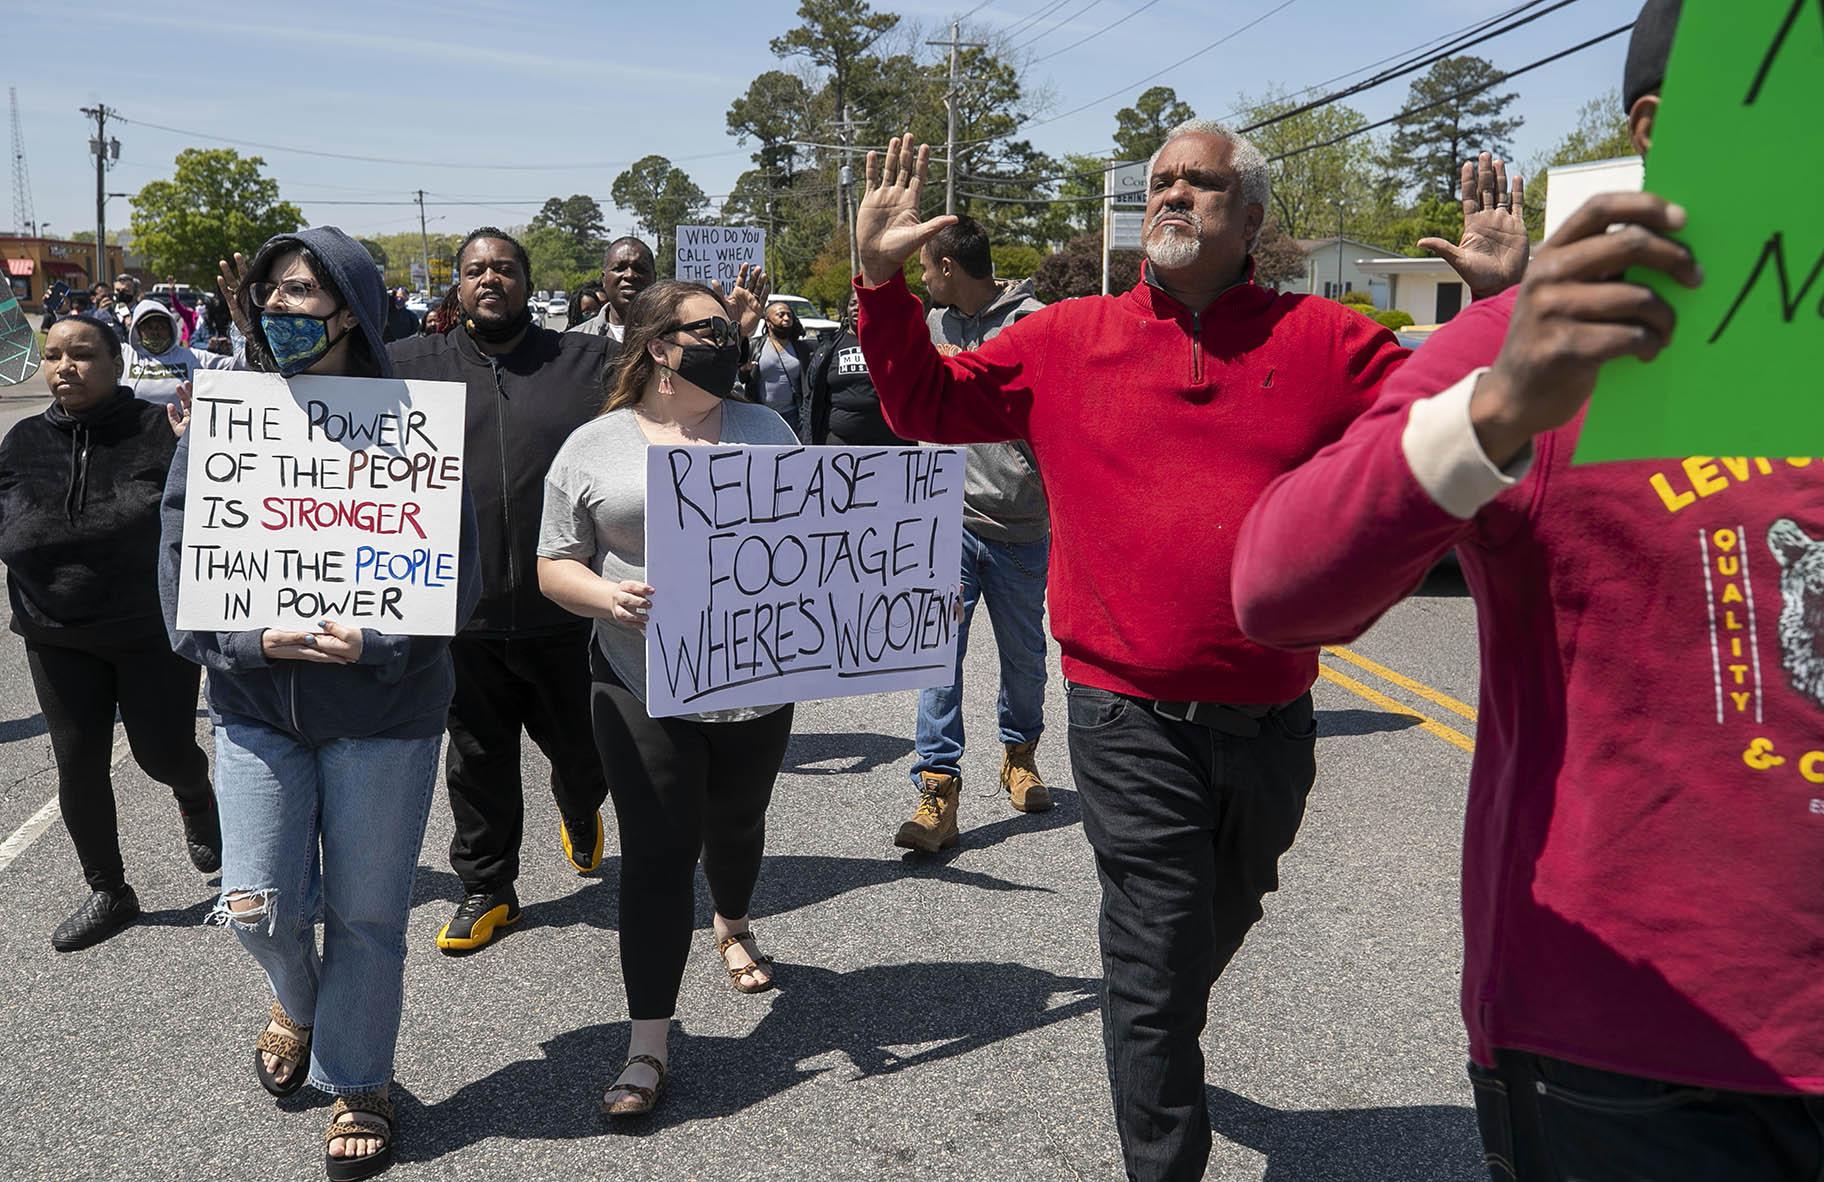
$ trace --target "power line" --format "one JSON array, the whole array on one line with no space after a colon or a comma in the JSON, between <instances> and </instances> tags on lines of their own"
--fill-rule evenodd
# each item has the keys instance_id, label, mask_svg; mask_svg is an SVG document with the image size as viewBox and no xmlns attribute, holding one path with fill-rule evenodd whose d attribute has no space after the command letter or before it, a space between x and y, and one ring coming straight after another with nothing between
<instances>
[{"instance_id":1,"label":"power line","mask_svg":"<svg viewBox=\"0 0 1824 1182\"><path fill-rule=\"evenodd\" d=\"M1010 40L1027 29L1031 28L1036 21L1058 10L1071 0L1052 0L1052 3L1044 4L1040 8L1003 31L1002 35Z\"/></svg>"},{"instance_id":2,"label":"power line","mask_svg":"<svg viewBox=\"0 0 1824 1182\"><path fill-rule=\"evenodd\" d=\"M1102 0L1086 0L1082 7L1050 24L1046 29L1014 45L1010 46L1010 50L1028 47L1040 40L1081 17L1104 1Z\"/></svg>"},{"instance_id":3,"label":"power line","mask_svg":"<svg viewBox=\"0 0 1824 1182\"><path fill-rule=\"evenodd\" d=\"M1064 47L1035 59L1029 64L1037 65L1070 51L1108 32L1157 4L1160 0L1146 0L1146 2L1107 25Z\"/></svg>"},{"instance_id":4,"label":"power line","mask_svg":"<svg viewBox=\"0 0 1824 1182\"><path fill-rule=\"evenodd\" d=\"M1488 80L1452 93L1429 103L1405 109L1385 119L1371 123L1326 140L1300 146L1269 158L1270 164L1341 143L1352 138L1503 84L1511 79L1578 53L1631 31L1635 24L1631 21L1609 31L1510 71L1498 74ZM966 197L994 202L1022 204L1060 204L1107 200L1105 196L1049 198L1012 198L964 191ZM973 181L996 180L1003 178L967 178Z\"/></svg>"},{"instance_id":5,"label":"power line","mask_svg":"<svg viewBox=\"0 0 1824 1182\"><path fill-rule=\"evenodd\" d=\"M1244 134L1281 122L1416 72L1438 61L1512 31L1578 0L1558 0L1552 6L1497 28L1490 29L1490 21L1479 22L1445 38L1449 43L1445 49L1433 51L1436 40L1392 56L1402 60L1400 65L1291 109L1257 121L1239 129ZM972 182L993 184L1042 183L1053 181L1089 179L1137 162L1122 161L1091 171L1034 178L969 177ZM1546 2L1541 0L1528 1L1490 20L1498 22Z\"/></svg>"},{"instance_id":6,"label":"power line","mask_svg":"<svg viewBox=\"0 0 1824 1182\"><path fill-rule=\"evenodd\" d=\"M634 160L582 162L575 161L558 164L492 164L463 161L418 160L323 151L241 139L132 119L109 113L119 121L150 129L244 147L345 161L439 168L456 168L473 171L569 171L591 169L623 168L634 164ZM744 149L736 148L673 158L674 163L743 154Z\"/></svg>"}]
</instances>

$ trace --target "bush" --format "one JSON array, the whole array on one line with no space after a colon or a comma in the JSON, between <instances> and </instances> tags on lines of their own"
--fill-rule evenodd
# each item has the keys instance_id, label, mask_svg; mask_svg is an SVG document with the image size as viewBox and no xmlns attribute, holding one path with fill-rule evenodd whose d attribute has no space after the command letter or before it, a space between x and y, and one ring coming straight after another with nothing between
<instances>
[{"instance_id":1,"label":"bush","mask_svg":"<svg viewBox=\"0 0 1824 1182\"><path fill-rule=\"evenodd\" d=\"M1374 304L1372 295L1367 290L1348 290L1341 296L1340 302L1345 305L1359 305L1369 310L1368 314L1372 315Z\"/></svg>"},{"instance_id":2,"label":"bush","mask_svg":"<svg viewBox=\"0 0 1824 1182\"><path fill-rule=\"evenodd\" d=\"M1415 321L1411 315L1402 310L1392 310L1371 313L1371 318L1390 330L1397 330L1413 325Z\"/></svg>"}]
</instances>

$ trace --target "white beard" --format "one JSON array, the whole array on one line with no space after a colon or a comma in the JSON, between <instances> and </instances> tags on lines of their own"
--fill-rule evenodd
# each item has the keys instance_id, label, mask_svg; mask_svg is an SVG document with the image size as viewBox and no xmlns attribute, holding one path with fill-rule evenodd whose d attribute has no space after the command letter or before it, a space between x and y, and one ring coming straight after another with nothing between
<instances>
[{"instance_id":1,"label":"white beard","mask_svg":"<svg viewBox=\"0 0 1824 1182\"><path fill-rule=\"evenodd\" d=\"M1145 254L1149 261L1156 266L1168 270L1179 269L1195 262L1201 251L1201 240L1192 233L1175 231L1161 232L1156 230L1145 241Z\"/></svg>"}]
</instances>

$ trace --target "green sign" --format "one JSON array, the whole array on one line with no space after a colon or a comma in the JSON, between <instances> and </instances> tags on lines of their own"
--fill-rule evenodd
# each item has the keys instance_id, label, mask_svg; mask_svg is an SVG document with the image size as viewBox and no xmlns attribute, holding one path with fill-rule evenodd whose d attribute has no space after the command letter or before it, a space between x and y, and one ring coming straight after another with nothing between
<instances>
[{"instance_id":1,"label":"green sign","mask_svg":"<svg viewBox=\"0 0 1824 1182\"><path fill-rule=\"evenodd\" d=\"M1704 284L1690 291L1656 272L1629 276L1656 289L1678 313L1671 344L1650 364L1626 357L1603 367L1575 455L1577 463L1690 456L1824 456L1824 206L1824 154L1819 149L1818 114L1824 107L1824 0L1685 0L1646 164L1646 188L1686 207L1690 220L1679 237L1690 246L1704 271Z\"/></svg>"}]
</instances>

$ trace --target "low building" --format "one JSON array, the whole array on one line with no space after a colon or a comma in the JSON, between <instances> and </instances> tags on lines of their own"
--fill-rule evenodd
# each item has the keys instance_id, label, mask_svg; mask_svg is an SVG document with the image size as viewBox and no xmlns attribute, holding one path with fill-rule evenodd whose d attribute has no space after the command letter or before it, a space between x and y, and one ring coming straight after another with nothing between
<instances>
[{"instance_id":1,"label":"low building","mask_svg":"<svg viewBox=\"0 0 1824 1182\"><path fill-rule=\"evenodd\" d=\"M1305 254L1306 274L1302 284L1297 281L1280 285L1280 290L1301 292L1336 299L1351 291L1364 290L1370 293L1377 307L1385 307L1384 299L1389 294L1385 281L1364 271L1359 264L1365 259L1393 255L1392 249L1347 238L1330 237L1315 239L1296 239L1296 244Z\"/></svg>"},{"instance_id":2,"label":"low building","mask_svg":"<svg viewBox=\"0 0 1824 1182\"><path fill-rule=\"evenodd\" d=\"M1362 273L1372 276L1377 290L1386 293L1374 302L1379 309L1404 311L1416 325L1441 325L1452 319L1470 300L1465 284L1446 260L1436 257L1391 256L1356 260Z\"/></svg>"},{"instance_id":3,"label":"low building","mask_svg":"<svg viewBox=\"0 0 1824 1182\"><path fill-rule=\"evenodd\" d=\"M8 235L0 235L0 267L14 295L28 312L41 312L44 292L59 280L73 290L85 289L98 280L91 273L95 259L95 248L91 242ZM122 246L107 245L104 272L99 281L108 282L125 269Z\"/></svg>"}]
</instances>

